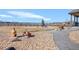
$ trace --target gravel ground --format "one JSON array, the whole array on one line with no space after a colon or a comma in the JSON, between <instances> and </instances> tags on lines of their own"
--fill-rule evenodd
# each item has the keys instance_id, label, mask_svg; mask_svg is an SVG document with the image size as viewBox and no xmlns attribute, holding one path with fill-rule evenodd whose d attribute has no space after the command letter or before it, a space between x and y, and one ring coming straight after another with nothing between
<instances>
[{"instance_id":1,"label":"gravel ground","mask_svg":"<svg viewBox=\"0 0 79 59\"><path fill-rule=\"evenodd\" d=\"M70 38L72 42L79 44L79 30L75 31L73 31L69 33L69 38Z\"/></svg>"},{"instance_id":2,"label":"gravel ground","mask_svg":"<svg viewBox=\"0 0 79 59\"><path fill-rule=\"evenodd\" d=\"M29 38L27 36L23 37L20 37L16 39L16 38L15 37L11 37L5 34L1 34L0 37L0 50L3 50L9 47L14 47L18 50L56 50L57 48L57 47L54 42L53 37L53 36L52 32L46 31L41 31L37 32L32 32L32 34L36 36ZM12 41L14 40L17 39L15 40L17 41ZM18 41L18 39L19 39L19 40Z\"/></svg>"}]
</instances>

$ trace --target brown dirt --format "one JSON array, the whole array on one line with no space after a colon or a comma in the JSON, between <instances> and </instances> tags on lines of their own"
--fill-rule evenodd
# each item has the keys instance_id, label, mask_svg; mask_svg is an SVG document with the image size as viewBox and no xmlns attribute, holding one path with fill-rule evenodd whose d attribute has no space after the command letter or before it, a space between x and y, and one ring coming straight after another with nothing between
<instances>
[{"instance_id":1,"label":"brown dirt","mask_svg":"<svg viewBox=\"0 0 79 59\"><path fill-rule=\"evenodd\" d=\"M0 33L0 45L0 50L3 50L9 47L14 47L18 50L52 50L57 49L57 47L54 42L53 38L53 34L51 32L47 31L42 31L32 32L33 35L35 35L35 37L28 38L27 36L23 37L21 37L17 38L21 40L22 41L18 41L18 40L13 42L11 41L15 40L15 37L11 37L10 35L9 31L10 32L9 30L12 28L9 29L9 28L5 31L5 27L3 27L4 29L2 29L4 30L0 29L0 32L2 31L4 32ZM17 34L23 34L21 33L17 32L19 33ZM8 33L9 33L9 34L5 34ZM24 26L23 28L25 28Z\"/></svg>"}]
</instances>

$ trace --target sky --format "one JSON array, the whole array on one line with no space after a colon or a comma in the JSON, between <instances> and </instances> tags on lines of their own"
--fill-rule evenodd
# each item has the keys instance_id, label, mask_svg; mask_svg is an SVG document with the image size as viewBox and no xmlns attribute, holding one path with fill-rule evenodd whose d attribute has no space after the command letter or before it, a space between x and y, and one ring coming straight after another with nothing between
<instances>
[{"instance_id":1,"label":"sky","mask_svg":"<svg viewBox=\"0 0 79 59\"><path fill-rule=\"evenodd\" d=\"M69 20L69 14L67 14L71 11L68 9L0 9L0 21L11 22L27 22L40 23L42 19L47 23L58 22L70 21Z\"/></svg>"}]
</instances>

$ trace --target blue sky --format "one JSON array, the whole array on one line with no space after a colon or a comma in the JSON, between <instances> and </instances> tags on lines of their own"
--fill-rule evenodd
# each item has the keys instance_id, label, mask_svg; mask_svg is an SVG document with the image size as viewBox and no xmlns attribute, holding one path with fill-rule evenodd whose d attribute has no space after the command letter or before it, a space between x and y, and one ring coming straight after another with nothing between
<instances>
[{"instance_id":1,"label":"blue sky","mask_svg":"<svg viewBox=\"0 0 79 59\"><path fill-rule=\"evenodd\" d=\"M68 9L0 9L0 21L4 21L15 22L37 22L35 23L41 22L42 19L46 20L44 21L48 23L51 22L58 22L69 21L69 14L67 14L71 11Z\"/></svg>"}]
</instances>

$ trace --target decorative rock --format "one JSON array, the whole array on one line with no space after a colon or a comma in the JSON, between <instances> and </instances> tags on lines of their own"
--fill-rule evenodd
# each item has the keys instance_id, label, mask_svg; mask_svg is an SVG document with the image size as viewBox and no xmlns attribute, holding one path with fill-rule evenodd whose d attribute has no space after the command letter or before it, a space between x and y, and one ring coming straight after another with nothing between
<instances>
[{"instance_id":1,"label":"decorative rock","mask_svg":"<svg viewBox=\"0 0 79 59\"><path fill-rule=\"evenodd\" d=\"M17 50L13 47L10 47L5 50Z\"/></svg>"},{"instance_id":2,"label":"decorative rock","mask_svg":"<svg viewBox=\"0 0 79 59\"><path fill-rule=\"evenodd\" d=\"M12 36L14 37L18 36L17 35L15 28L13 28L11 32Z\"/></svg>"}]
</instances>

